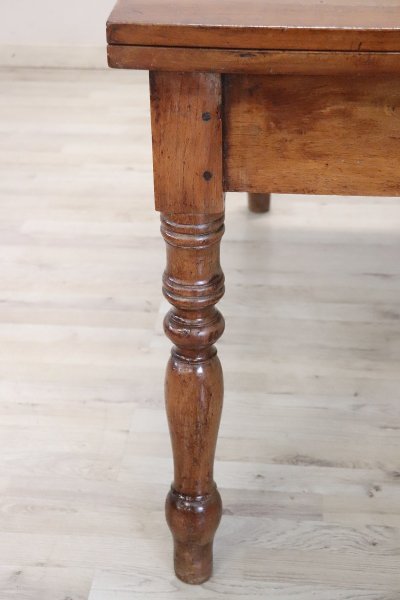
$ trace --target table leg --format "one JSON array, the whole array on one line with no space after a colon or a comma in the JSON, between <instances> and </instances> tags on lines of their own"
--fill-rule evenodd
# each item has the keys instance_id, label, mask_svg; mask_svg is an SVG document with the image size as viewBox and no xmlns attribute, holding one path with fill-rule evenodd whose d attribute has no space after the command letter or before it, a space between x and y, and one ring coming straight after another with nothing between
<instances>
[{"instance_id":1,"label":"table leg","mask_svg":"<svg viewBox=\"0 0 400 600\"><path fill-rule=\"evenodd\" d=\"M270 202L271 196L267 193L248 193L248 207L251 212L256 213L262 213L269 212L270 208Z\"/></svg>"},{"instance_id":2,"label":"table leg","mask_svg":"<svg viewBox=\"0 0 400 600\"><path fill-rule=\"evenodd\" d=\"M175 571L178 577L188 583L197 584L205 581L211 576L213 539L221 517L222 509L221 499L213 478L213 464L223 398L223 378L221 366L214 344L224 331L224 319L215 306L224 293L224 278L219 259L221 238L224 231L224 215L187 215L161 214L161 230L167 246L167 265L163 279L163 293L173 307L166 316L164 322L165 333L174 344L166 372L165 389L166 406L174 458L174 480L166 501L166 517L174 539Z\"/></svg>"}]
</instances>

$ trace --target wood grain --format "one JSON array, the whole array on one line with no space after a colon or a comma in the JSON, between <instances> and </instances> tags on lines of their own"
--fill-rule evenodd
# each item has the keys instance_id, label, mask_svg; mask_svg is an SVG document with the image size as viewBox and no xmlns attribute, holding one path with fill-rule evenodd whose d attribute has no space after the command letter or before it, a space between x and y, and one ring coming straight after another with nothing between
<instances>
[{"instance_id":1,"label":"wood grain","mask_svg":"<svg viewBox=\"0 0 400 600\"><path fill-rule=\"evenodd\" d=\"M108 20L107 35L109 44L217 48L286 49L364 51L400 51L400 0L368 0L324 0L290 0L283 3L278 0L248 0L244 5L243 0L204 0L200 3L195 0L179 0L175 2L155 0L119 0Z\"/></svg>"},{"instance_id":2,"label":"wood grain","mask_svg":"<svg viewBox=\"0 0 400 600\"><path fill-rule=\"evenodd\" d=\"M400 52L321 52L261 50L251 50L187 48L117 45L108 45L108 63L110 67L124 69L137 69L169 71L240 73L272 75L283 74L325 75L334 74L345 74L354 75L392 73L397 75L400 71Z\"/></svg>"},{"instance_id":3,"label":"wood grain","mask_svg":"<svg viewBox=\"0 0 400 600\"><path fill-rule=\"evenodd\" d=\"M400 195L400 81L396 78L384 76L350 78L346 76L327 77L283 76L270 77L233 75L225 77L224 131L226 189L234 191L363 195Z\"/></svg>"},{"instance_id":4,"label":"wood grain","mask_svg":"<svg viewBox=\"0 0 400 600\"><path fill-rule=\"evenodd\" d=\"M167 521L174 537L174 553L175 571L178 577L187 583L196 584L202 583L211 577L213 562L213 539L222 515L222 502L213 477L215 451L223 401L223 375L215 344L224 331L224 319L215 306L224 293L224 277L220 264L220 243L224 230L224 214L212 216L161 215L161 230L167 246L167 265L163 279L163 293L173 307L167 314L164 323L165 333L174 344L167 368L165 384L165 398L174 458L174 480L166 502Z\"/></svg>"},{"instance_id":5,"label":"wood grain","mask_svg":"<svg viewBox=\"0 0 400 600\"><path fill-rule=\"evenodd\" d=\"M206 600L311 600L397 600L399 596L400 484L400 414L399 391L400 327L399 200L395 198L276 196L271 218L255 218L247 213L245 194L227 194L227 226L221 253L228 284L221 306L228 326L217 347L224 364L225 405L218 443L215 475L225 505L215 544L215 576L197 591L172 577L171 538L165 522L163 501L174 471L163 399L163 372L170 343L163 333L163 317L169 306L159 290L165 252L159 232L159 216L152 208L151 137L147 77L139 72L39 69L8 69L0 72L0 266L1 286L0 341L0 594L4 600L113 600L191 598Z\"/></svg>"},{"instance_id":6,"label":"wood grain","mask_svg":"<svg viewBox=\"0 0 400 600\"><path fill-rule=\"evenodd\" d=\"M194 214L218 214L224 210L224 197L222 179L222 133L221 110L221 81L218 74L160 73L150 73L155 205L158 211L166 212Z\"/></svg>"}]
</instances>

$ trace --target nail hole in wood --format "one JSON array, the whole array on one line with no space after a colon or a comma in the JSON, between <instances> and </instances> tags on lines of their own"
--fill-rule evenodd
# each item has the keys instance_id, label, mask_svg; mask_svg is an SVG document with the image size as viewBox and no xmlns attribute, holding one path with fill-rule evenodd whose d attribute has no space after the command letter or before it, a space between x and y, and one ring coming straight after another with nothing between
<instances>
[{"instance_id":1,"label":"nail hole in wood","mask_svg":"<svg viewBox=\"0 0 400 600\"><path fill-rule=\"evenodd\" d=\"M212 177L212 173L208 171L205 171L203 174L203 178L207 181L209 181Z\"/></svg>"}]
</instances>

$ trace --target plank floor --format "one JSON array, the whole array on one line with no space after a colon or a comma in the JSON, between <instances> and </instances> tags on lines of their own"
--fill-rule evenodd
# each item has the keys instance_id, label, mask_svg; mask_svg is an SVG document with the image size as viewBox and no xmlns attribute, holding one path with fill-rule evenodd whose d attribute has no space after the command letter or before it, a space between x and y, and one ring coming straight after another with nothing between
<instances>
[{"instance_id":1,"label":"plank floor","mask_svg":"<svg viewBox=\"0 0 400 600\"><path fill-rule=\"evenodd\" d=\"M163 502L173 472L161 389L169 345L162 332L162 318L167 308L160 291L164 256L157 215L153 210L148 96L146 74L131 72L21 69L0 71L0 600L83 600L180 599L353 600L400 600L400 201L393 198L273 197L270 215L249 215L244 195L229 195L222 258L228 289L221 305L228 326L219 346L226 382L225 402L215 474L224 500L224 516L216 540L214 577L202 587L188 587L172 575L171 537L164 522Z\"/></svg>"}]
</instances>

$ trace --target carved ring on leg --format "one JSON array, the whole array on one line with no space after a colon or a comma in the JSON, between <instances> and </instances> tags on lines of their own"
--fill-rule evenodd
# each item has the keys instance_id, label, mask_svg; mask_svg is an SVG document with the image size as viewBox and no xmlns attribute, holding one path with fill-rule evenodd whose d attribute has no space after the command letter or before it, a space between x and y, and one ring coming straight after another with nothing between
<instances>
[{"instance_id":1,"label":"carved ring on leg","mask_svg":"<svg viewBox=\"0 0 400 600\"><path fill-rule=\"evenodd\" d=\"M213 465L223 398L223 381L222 370L214 344L224 331L224 319L215 306L224 293L224 279L219 260L220 241L224 231L223 215L161 215L161 230L167 245L167 266L163 279L163 293L173 307L166 316L164 322L165 333L174 344L167 368L165 386L166 406L174 459L174 481L166 501L166 514L168 523L174 538L174 550L175 571L178 577L188 583L197 584L206 581L212 573L212 543L222 512L221 499L213 478Z\"/></svg>"}]
</instances>

